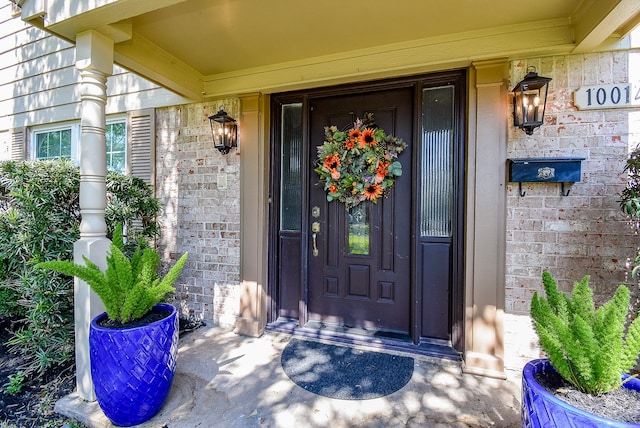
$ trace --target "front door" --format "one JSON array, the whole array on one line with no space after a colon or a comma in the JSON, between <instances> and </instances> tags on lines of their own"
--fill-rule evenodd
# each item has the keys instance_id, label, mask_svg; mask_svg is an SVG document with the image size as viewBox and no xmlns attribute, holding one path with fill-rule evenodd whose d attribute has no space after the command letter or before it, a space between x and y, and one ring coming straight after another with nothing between
<instances>
[{"instance_id":1,"label":"front door","mask_svg":"<svg viewBox=\"0 0 640 428\"><path fill-rule=\"evenodd\" d=\"M272 97L273 152L272 161L270 265L270 327L284 331L295 329L325 329L331 334L363 332L367 336L378 333L387 338L410 338L410 346L420 345L461 350L463 345L463 276L464 152L465 72L449 72L391 81L283 94ZM398 157L403 172L389 192L375 203L363 202L349 210L341 201L329 201L315 169L318 161L318 147L324 144L326 125L345 131L367 113L372 113L377 126L387 134L401 138L409 145Z\"/></svg>"},{"instance_id":2,"label":"front door","mask_svg":"<svg viewBox=\"0 0 640 428\"><path fill-rule=\"evenodd\" d=\"M413 130L413 88L402 88L373 93L335 96L310 100L310 159L308 163L311 172L317 159L316 147L323 146L325 126L335 126L340 130L348 130L358 118L364 118L365 113L372 113L377 126L390 135L399 137L410 144L397 158L402 165L402 173L388 193L375 202L366 201L349 209L340 201L327 202L327 195L314 172L309 182L311 238L308 250L308 320L376 331L381 330L408 334L410 329L411 243L411 170Z\"/></svg>"}]
</instances>

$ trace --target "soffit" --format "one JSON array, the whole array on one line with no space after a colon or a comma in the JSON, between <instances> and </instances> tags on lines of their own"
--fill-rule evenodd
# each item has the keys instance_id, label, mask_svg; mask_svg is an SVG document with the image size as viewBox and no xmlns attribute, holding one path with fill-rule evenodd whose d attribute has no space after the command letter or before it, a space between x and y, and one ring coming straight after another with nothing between
<instances>
[{"instance_id":1,"label":"soffit","mask_svg":"<svg viewBox=\"0 0 640 428\"><path fill-rule=\"evenodd\" d=\"M471 61L518 55L542 55L594 50L610 35L620 36L638 23L640 0L540 0L526 5L508 0L404 0L392 2L385 0L332 0L312 1L290 0L90 0L85 8L70 8L68 0L23 0L23 19L73 42L78 33L89 30L99 31L115 40L115 62L182 95L193 99L267 88L285 87L287 82L298 80L306 82L325 81L331 73L361 79L383 70L408 70L412 67L448 64L467 64ZM39 11L38 6L46 3L47 8Z\"/></svg>"},{"instance_id":2,"label":"soffit","mask_svg":"<svg viewBox=\"0 0 640 428\"><path fill-rule=\"evenodd\" d=\"M538 0L526 15L521 11L522 3L505 0L408 1L368 0L333 0L311 1L289 0L193 0L188 2L147 13L133 19L134 31L168 51L206 76L238 70L369 48L377 46L504 26L569 17L581 0Z\"/></svg>"}]
</instances>

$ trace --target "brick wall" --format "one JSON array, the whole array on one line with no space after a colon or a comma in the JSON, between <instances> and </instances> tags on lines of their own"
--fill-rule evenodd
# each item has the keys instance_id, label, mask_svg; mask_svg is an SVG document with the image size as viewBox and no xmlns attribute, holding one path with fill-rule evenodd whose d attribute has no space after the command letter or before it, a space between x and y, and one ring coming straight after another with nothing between
<instances>
[{"instance_id":1,"label":"brick wall","mask_svg":"<svg viewBox=\"0 0 640 428\"><path fill-rule=\"evenodd\" d=\"M542 290L541 277L543 270L549 270L557 280L560 288L568 292L574 283L588 273L598 301L610 296L619 284L629 281L628 259L633 257L637 241L630 226L619 209L619 194L625 186L624 164L629 150L640 143L640 108L579 111L573 105L573 92L580 86L638 81L640 77L629 65L640 52L619 51L512 61L509 90L525 76L528 66L535 66L539 75L553 78L550 86L544 125L529 136L519 129L509 127L507 158L546 157L584 157L582 164L582 180L571 187L570 196L561 196L560 185L553 183L523 183L524 197L519 196L517 183L507 185L507 201L505 365L520 368L527 359L539 356L539 352L528 314L532 293Z\"/></svg>"},{"instance_id":2,"label":"brick wall","mask_svg":"<svg viewBox=\"0 0 640 428\"><path fill-rule=\"evenodd\" d=\"M220 325L233 325L238 314L239 288L240 238L239 156L235 148L225 156L213 147L211 131L208 116L217 112L221 107L234 118L238 118L240 114L239 102L236 98L209 103L177 106L156 110L156 194L163 209L160 219L162 231L159 246L164 259L173 262L184 252L189 252L188 261L177 285L176 302L181 308L183 315L188 315L190 311L196 317L211 320Z\"/></svg>"}]
</instances>

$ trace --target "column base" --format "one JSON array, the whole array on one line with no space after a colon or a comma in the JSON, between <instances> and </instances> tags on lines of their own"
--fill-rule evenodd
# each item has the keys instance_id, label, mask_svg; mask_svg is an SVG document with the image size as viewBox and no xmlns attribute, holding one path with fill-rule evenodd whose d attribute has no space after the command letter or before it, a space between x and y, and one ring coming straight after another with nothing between
<instances>
[{"instance_id":1,"label":"column base","mask_svg":"<svg viewBox=\"0 0 640 428\"><path fill-rule=\"evenodd\" d=\"M253 337L260 337L264 332L264 325L260 322L256 320L252 319L242 318L238 318L234 329L234 333L241 335Z\"/></svg>"},{"instance_id":2,"label":"column base","mask_svg":"<svg viewBox=\"0 0 640 428\"><path fill-rule=\"evenodd\" d=\"M89 329L92 319L103 312L105 308L99 297L93 292L88 284L76 278L74 284L74 312L75 334L76 368L76 381L77 391L80 398L87 401L96 401L91 377L89 344ZM74 262L83 264L83 256L87 257L102 268L106 269L106 258L111 242L108 238L82 238L74 244Z\"/></svg>"},{"instance_id":3,"label":"column base","mask_svg":"<svg viewBox=\"0 0 640 428\"><path fill-rule=\"evenodd\" d=\"M470 374L495 378L503 380L507 378L504 368L504 362L502 358L474 352L465 353L464 361L463 372Z\"/></svg>"}]
</instances>

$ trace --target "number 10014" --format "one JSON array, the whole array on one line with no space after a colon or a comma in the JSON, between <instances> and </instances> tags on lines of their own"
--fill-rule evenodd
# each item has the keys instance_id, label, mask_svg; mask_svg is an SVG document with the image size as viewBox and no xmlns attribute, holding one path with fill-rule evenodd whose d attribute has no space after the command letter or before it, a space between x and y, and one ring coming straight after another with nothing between
<instances>
[{"instance_id":1,"label":"number 10014","mask_svg":"<svg viewBox=\"0 0 640 428\"><path fill-rule=\"evenodd\" d=\"M582 110L589 109L615 108L640 106L640 83L625 83L623 84L613 84L589 86L581 87L574 92L574 103L578 109Z\"/></svg>"}]
</instances>

